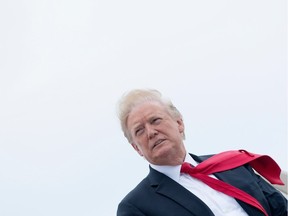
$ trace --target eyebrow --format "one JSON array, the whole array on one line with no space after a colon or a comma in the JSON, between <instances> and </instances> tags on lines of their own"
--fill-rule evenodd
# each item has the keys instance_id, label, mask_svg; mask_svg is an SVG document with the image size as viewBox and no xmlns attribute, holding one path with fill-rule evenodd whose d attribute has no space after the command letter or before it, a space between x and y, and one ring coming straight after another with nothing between
<instances>
[{"instance_id":1,"label":"eyebrow","mask_svg":"<svg viewBox=\"0 0 288 216\"><path fill-rule=\"evenodd\" d=\"M160 113L156 112L158 113L153 113L150 115L148 115L147 120L149 123L154 119L156 118L160 118L164 119L164 115ZM137 120L134 124L134 122L132 122L131 127L132 132L136 130L143 125L143 122L138 122Z\"/></svg>"},{"instance_id":2,"label":"eyebrow","mask_svg":"<svg viewBox=\"0 0 288 216\"><path fill-rule=\"evenodd\" d=\"M134 132L135 131L142 126L142 123L135 123L135 124L131 126L131 130Z\"/></svg>"}]
</instances>

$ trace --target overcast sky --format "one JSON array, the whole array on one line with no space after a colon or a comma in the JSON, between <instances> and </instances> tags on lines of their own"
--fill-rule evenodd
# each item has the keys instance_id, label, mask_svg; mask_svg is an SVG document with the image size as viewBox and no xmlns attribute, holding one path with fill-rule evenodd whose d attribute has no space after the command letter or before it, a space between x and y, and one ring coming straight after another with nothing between
<instances>
[{"instance_id":1,"label":"overcast sky","mask_svg":"<svg viewBox=\"0 0 288 216\"><path fill-rule=\"evenodd\" d=\"M287 54L287 9L285 0L199 1L143 1L49 0L4 1L0 1L0 104L0 216L108 216L115 215L118 203L148 172L148 163L135 152L122 135L116 113L116 103L124 92L134 88L155 88L171 99L183 114L186 131L185 145L190 153L207 154L233 149L242 149L272 156L283 169L287 170Z\"/></svg>"}]
</instances>

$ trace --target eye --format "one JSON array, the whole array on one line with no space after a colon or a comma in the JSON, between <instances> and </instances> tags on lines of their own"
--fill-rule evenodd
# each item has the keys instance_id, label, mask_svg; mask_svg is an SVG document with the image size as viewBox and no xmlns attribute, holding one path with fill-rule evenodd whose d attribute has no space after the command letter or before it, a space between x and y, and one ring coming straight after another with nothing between
<instances>
[{"instance_id":1,"label":"eye","mask_svg":"<svg viewBox=\"0 0 288 216\"><path fill-rule=\"evenodd\" d=\"M142 134L144 130L143 128L139 128L135 130L135 135L138 136Z\"/></svg>"},{"instance_id":2,"label":"eye","mask_svg":"<svg viewBox=\"0 0 288 216\"><path fill-rule=\"evenodd\" d=\"M160 118L156 118L152 119L152 122L150 123L155 124L159 124L160 123L162 119Z\"/></svg>"}]
</instances>

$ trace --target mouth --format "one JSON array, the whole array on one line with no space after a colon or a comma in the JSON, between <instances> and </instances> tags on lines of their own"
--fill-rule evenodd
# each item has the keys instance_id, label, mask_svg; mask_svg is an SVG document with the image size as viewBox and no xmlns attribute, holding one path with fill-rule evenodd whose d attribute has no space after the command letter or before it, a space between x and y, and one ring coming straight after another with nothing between
<instances>
[{"instance_id":1,"label":"mouth","mask_svg":"<svg viewBox=\"0 0 288 216\"><path fill-rule=\"evenodd\" d=\"M159 145L166 140L164 139L160 139L158 140L154 143L153 148L154 148Z\"/></svg>"}]
</instances>

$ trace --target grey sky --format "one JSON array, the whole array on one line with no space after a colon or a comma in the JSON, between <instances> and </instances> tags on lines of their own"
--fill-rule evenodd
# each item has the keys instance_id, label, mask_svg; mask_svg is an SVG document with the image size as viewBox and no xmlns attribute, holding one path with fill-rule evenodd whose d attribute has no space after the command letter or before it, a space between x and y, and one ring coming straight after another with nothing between
<instances>
[{"instance_id":1,"label":"grey sky","mask_svg":"<svg viewBox=\"0 0 288 216\"><path fill-rule=\"evenodd\" d=\"M0 21L1 25L0 44L0 96L1 100L0 113L0 215L7 216L76 216L115 215L117 204L148 172L148 165L127 143L122 134L116 115L116 103L124 92L133 88L156 88L173 101L183 115L186 128L186 145L188 150L196 154L209 154L231 149L245 149L256 153L269 154L287 171L287 74L287 26L285 1L227 1L95 1L83 0L21 1L17 0L0 2Z\"/></svg>"}]
</instances>

